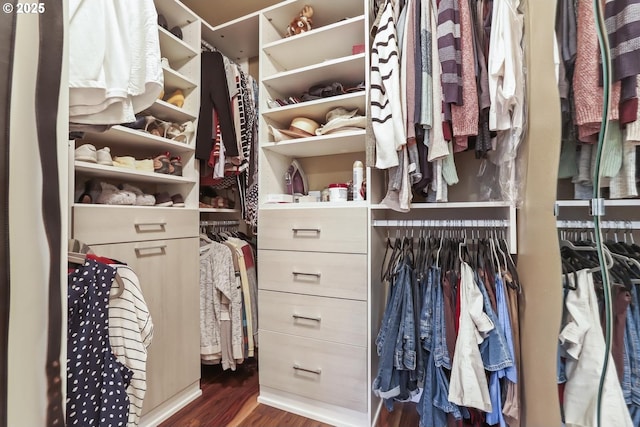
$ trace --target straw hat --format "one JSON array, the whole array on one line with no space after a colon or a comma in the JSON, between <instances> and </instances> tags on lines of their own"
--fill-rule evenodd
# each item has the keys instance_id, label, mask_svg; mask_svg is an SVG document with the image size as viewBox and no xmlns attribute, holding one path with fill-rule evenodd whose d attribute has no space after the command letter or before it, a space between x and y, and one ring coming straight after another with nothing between
<instances>
[{"instance_id":1,"label":"straw hat","mask_svg":"<svg viewBox=\"0 0 640 427\"><path fill-rule=\"evenodd\" d=\"M270 130L273 135L276 142L295 138L303 138L316 136L316 131L320 126L318 123L311 119L303 117L297 117L292 120L288 129L278 129L272 126L269 126Z\"/></svg>"}]
</instances>

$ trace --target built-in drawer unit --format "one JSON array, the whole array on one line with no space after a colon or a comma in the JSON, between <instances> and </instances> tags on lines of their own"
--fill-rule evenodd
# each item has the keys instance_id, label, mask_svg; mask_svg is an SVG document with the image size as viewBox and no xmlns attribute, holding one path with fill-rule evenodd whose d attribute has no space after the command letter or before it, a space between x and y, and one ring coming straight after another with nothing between
<instances>
[{"instance_id":1,"label":"built-in drawer unit","mask_svg":"<svg viewBox=\"0 0 640 427\"><path fill-rule=\"evenodd\" d=\"M260 290L259 295L260 317L259 322L263 330L267 330L353 345L366 347L367 339L367 307L366 302L278 292L274 291Z\"/></svg>"},{"instance_id":2,"label":"built-in drawer unit","mask_svg":"<svg viewBox=\"0 0 640 427\"><path fill-rule=\"evenodd\" d=\"M76 205L73 208L73 237L87 244L96 244L141 241L190 237L198 237L198 229L199 213L195 209L150 207L144 208L128 206Z\"/></svg>"},{"instance_id":3,"label":"built-in drawer unit","mask_svg":"<svg viewBox=\"0 0 640 427\"><path fill-rule=\"evenodd\" d=\"M261 330L260 365L259 375L261 385L351 409L363 412L367 411L367 348L323 341L263 330Z\"/></svg>"},{"instance_id":4,"label":"built-in drawer unit","mask_svg":"<svg viewBox=\"0 0 640 427\"><path fill-rule=\"evenodd\" d=\"M260 237L258 244L259 249L273 249L324 252L359 253L367 254L367 209L363 208L305 209L263 209L259 210Z\"/></svg>"},{"instance_id":5,"label":"built-in drawer unit","mask_svg":"<svg viewBox=\"0 0 640 427\"><path fill-rule=\"evenodd\" d=\"M351 254L283 251L271 250L259 250L259 257L260 263L258 284L260 289L265 289L313 295L363 300L367 300L367 258L365 254Z\"/></svg>"}]
</instances>

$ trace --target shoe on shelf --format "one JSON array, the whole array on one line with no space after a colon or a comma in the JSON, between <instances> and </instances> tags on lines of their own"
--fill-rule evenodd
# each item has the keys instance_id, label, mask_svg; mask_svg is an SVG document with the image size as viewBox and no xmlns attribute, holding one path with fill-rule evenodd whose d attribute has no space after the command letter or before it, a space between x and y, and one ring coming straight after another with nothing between
<instances>
[{"instance_id":1,"label":"shoe on shelf","mask_svg":"<svg viewBox=\"0 0 640 427\"><path fill-rule=\"evenodd\" d=\"M150 172L154 172L154 163L152 159L145 159L141 160L135 160L135 169L141 171Z\"/></svg>"},{"instance_id":2,"label":"shoe on shelf","mask_svg":"<svg viewBox=\"0 0 640 427\"><path fill-rule=\"evenodd\" d=\"M98 203L97 201L101 193L102 189L100 182L96 180L92 179L85 182L84 189L83 193L78 197L78 203L89 204L93 204Z\"/></svg>"},{"instance_id":3,"label":"shoe on shelf","mask_svg":"<svg viewBox=\"0 0 640 427\"><path fill-rule=\"evenodd\" d=\"M169 30L169 32L179 39L182 40L183 38L183 34L180 27L179 26L175 26Z\"/></svg>"},{"instance_id":4,"label":"shoe on shelf","mask_svg":"<svg viewBox=\"0 0 640 427\"><path fill-rule=\"evenodd\" d=\"M184 94L181 89L177 89L169 95L165 100L166 102L175 106L179 108L182 108L184 104L185 100L185 98Z\"/></svg>"},{"instance_id":5,"label":"shoe on shelf","mask_svg":"<svg viewBox=\"0 0 640 427\"><path fill-rule=\"evenodd\" d=\"M149 116L145 116L145 122L144 131L150 134L157 136L163 137L165 132L165 122L156 118L151 115L147 115Z\"/></svg>"},{"instance_id":6,"label":"shoe on shelf","mask_svg":"<svg viewBox=\"0 0 640 427\"><path fill-rule=\"evenodd\" d=\"M113 159L113 166L130 169L136 169L135 158L132 156L115 156Z\"/></svg>"},{"instance_id":7,"label":"shoe on shelf","mask_svg":"<svg viewBox=\"0 0 640 427\"><path fill-rule=\"evenodd\" d=\"M180 156L175 156L170 159L170 163L174 170L170 173L173 175L180 176L182 176L183 167Z\"/></svg>"},{"instance_id":8,"label":"shoe on shelf","mask_svg":"<svg viewBox=\"0 0 640 427\"><path fill-rule=\"evenodd\" d=\"M154 194L154 196L156 200L155 206L164 207L169 207L173 205L173 202L168 192L161 192Z\"/></svg>"},{"instance_id":9,"label":"shoe on shelf","mask_svg":"<svg viewBox=\"0 0 640 427\"><path fill-rule=\"evenodd\" d=\"M168 58L164 57L162 57L161 60L161 66L164 68L172 69L171 68Z\"/></svg>"},{"instance_id":10,"label":"shoe on shelf","mask_svg":"<svg viewBox=\"0 0 640 427\"><path fill-rule=\"evenodd\" d=\"M168 139L173 139L179 135L180 135L183 130L183 126L176 123L167 123L167 124L164 129L164 131L165 131L163 136Z\"/></svg>"},{"instance_id":11,"label":"shoe on shelf","mask_svg":"<svg viewBox=\"0 0 640 427\"><path fill-rule=\"evenodd\" d=\"M74 156L74 160L88 162L93 163L97 163L97 151L95 146L91 144L83 144L75 149Z\"/></svg>"},{"instance_id":12,"label":"shoe on shelf","mask_svg":"<svg viewBox=\"0 0 640 427\"><path fill-rule=\"evenodd\" d=\"M182 195L178 193L171 196L172 206L175 207L185 207L185 203Z\"/></svg>"},{"instance_id":13,"label":"shoe on shelf","mask_svg":"<svg viewBox=\"0 0 640 427\"><path fill-rule=\"evenodd\" d=\"M154 166L154 172L159 173L168 174L172 174L174 169L172 165L171 166L170 153L168 152L156 156L153 160Z\"/></svg>"},{"instance_id":14,"label":"shoe on shelf","mask_svg":"<svg viewBox=\"0 0 640 427\"><path fill-rule=\"evenodd\" d=\"M157 98L158 99L162 100L164 98L165 94L164 88L163 90L162 88Z\"/></svg>"},{"instance_id":15,"label":"shoe on shelf","mask_svg":"<svg viewBox=\"0 0 640 427\"><path fill-rule=\"evenodd\" d=\"M163 14L158 14L157 22L159 26L163 28L168 31L168 23L166 19Z\"/></svg>"},{"instance_id":16,"label":"shoe on shelf","mask_svg":"<svg viewBox=\"0 0 640 427\"><path fill-rule=\"evenodd\" d=\"M124 123L121 125L132 129L136 129L143 130L145 127L145 116L137 116L135 121L134 122Z\"/></svg>"},{"instance_id":17,"label":"shoe on shelf","mask_svg":"<svg viewBox=\"0 0 640 427\"><path fill-rule=\"evenodd\" d=\"M104 147L96 151L97 159L97 163L101 165L109 166L113 166L113 163L109 147Z\"/></svg>"},{"instance_id":18,"label":"shoe on shelf","mask_svg":"<svg viewBox=\"0 0 640 427\"><path fill-rule=\"evenodd\" d=\"M136 198L135 205L140 206L153 206L156 204L156 200L153 195L144 193L141 189L132 185L128 184L122 184L118 187L122 190L130 192L135 194Z\"/></svg>"},{"instance_id":19,"label":"shoe on shelf","mask_svg":"<svg viewBox=\"0 0 640 427\"><path fill-rule=\"evenodd\" d=\"M181 125L181 132L176 135L170 138L171 139L177 142L181 142L185 144L189 145L195 133L195 126L193 122L187 121Z\"/></svg>"},{"instance_id":20,"label":"shoe on shelf","mask_svg":"<svg viewBox=\"0 0 640 427\"><path fill-rule=\"evenodd\" d=\"M136 199L136 195L129 191L122 190L118 188L114 185L103 182L101 182L101 192L96 202L100 204L119 205L135 205Z\"/></svg>"}]
</instances>

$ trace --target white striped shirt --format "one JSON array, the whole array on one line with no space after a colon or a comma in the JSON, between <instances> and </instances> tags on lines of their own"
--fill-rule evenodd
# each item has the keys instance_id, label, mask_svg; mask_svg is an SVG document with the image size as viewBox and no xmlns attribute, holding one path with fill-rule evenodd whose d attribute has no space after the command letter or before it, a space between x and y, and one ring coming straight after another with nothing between
<instances>
[{"instance_id":1,"label":"white striped shirt","mask_svg":"<svg viewBox=\"0 0 640 427\"><path fill-rule=\"evenodd\" d=\"M139 279L133 270L127 266L121 265L113 265L117 270L118 275L122 278L124 285L124 290L119 297L109 297L109 339L113 352L119 361L133 371L133 376L130 384L126 390L130 400L128 426L137 426L139 421L146 389L146 371L147 349L151 343L153 335L153 325L151 317L140 287ZM117 282L113 282L111 294L116 294Z\"/></svg>"}]
</instances>

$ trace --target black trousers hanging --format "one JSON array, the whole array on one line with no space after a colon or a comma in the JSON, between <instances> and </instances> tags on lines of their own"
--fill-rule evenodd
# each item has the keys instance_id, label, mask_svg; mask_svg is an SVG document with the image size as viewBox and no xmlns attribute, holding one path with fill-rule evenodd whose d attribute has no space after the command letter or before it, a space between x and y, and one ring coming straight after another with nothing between
<instances>
[{"instance_id":1,"label":"black trousers hanging","mask_svg":"<svg viewBox=\"0 0 640 427\"><path fill-rule=\"evenodd\" d=\"M214 108L217 114L225 150L225 156L239 156L236 132L230 102L230 96L227 81L224 60L220 52L203 52L201 56L201 100L196 143L196 158L208 161L213 147L213 140L212 117Z\"/></svg>"}]
</instances>

